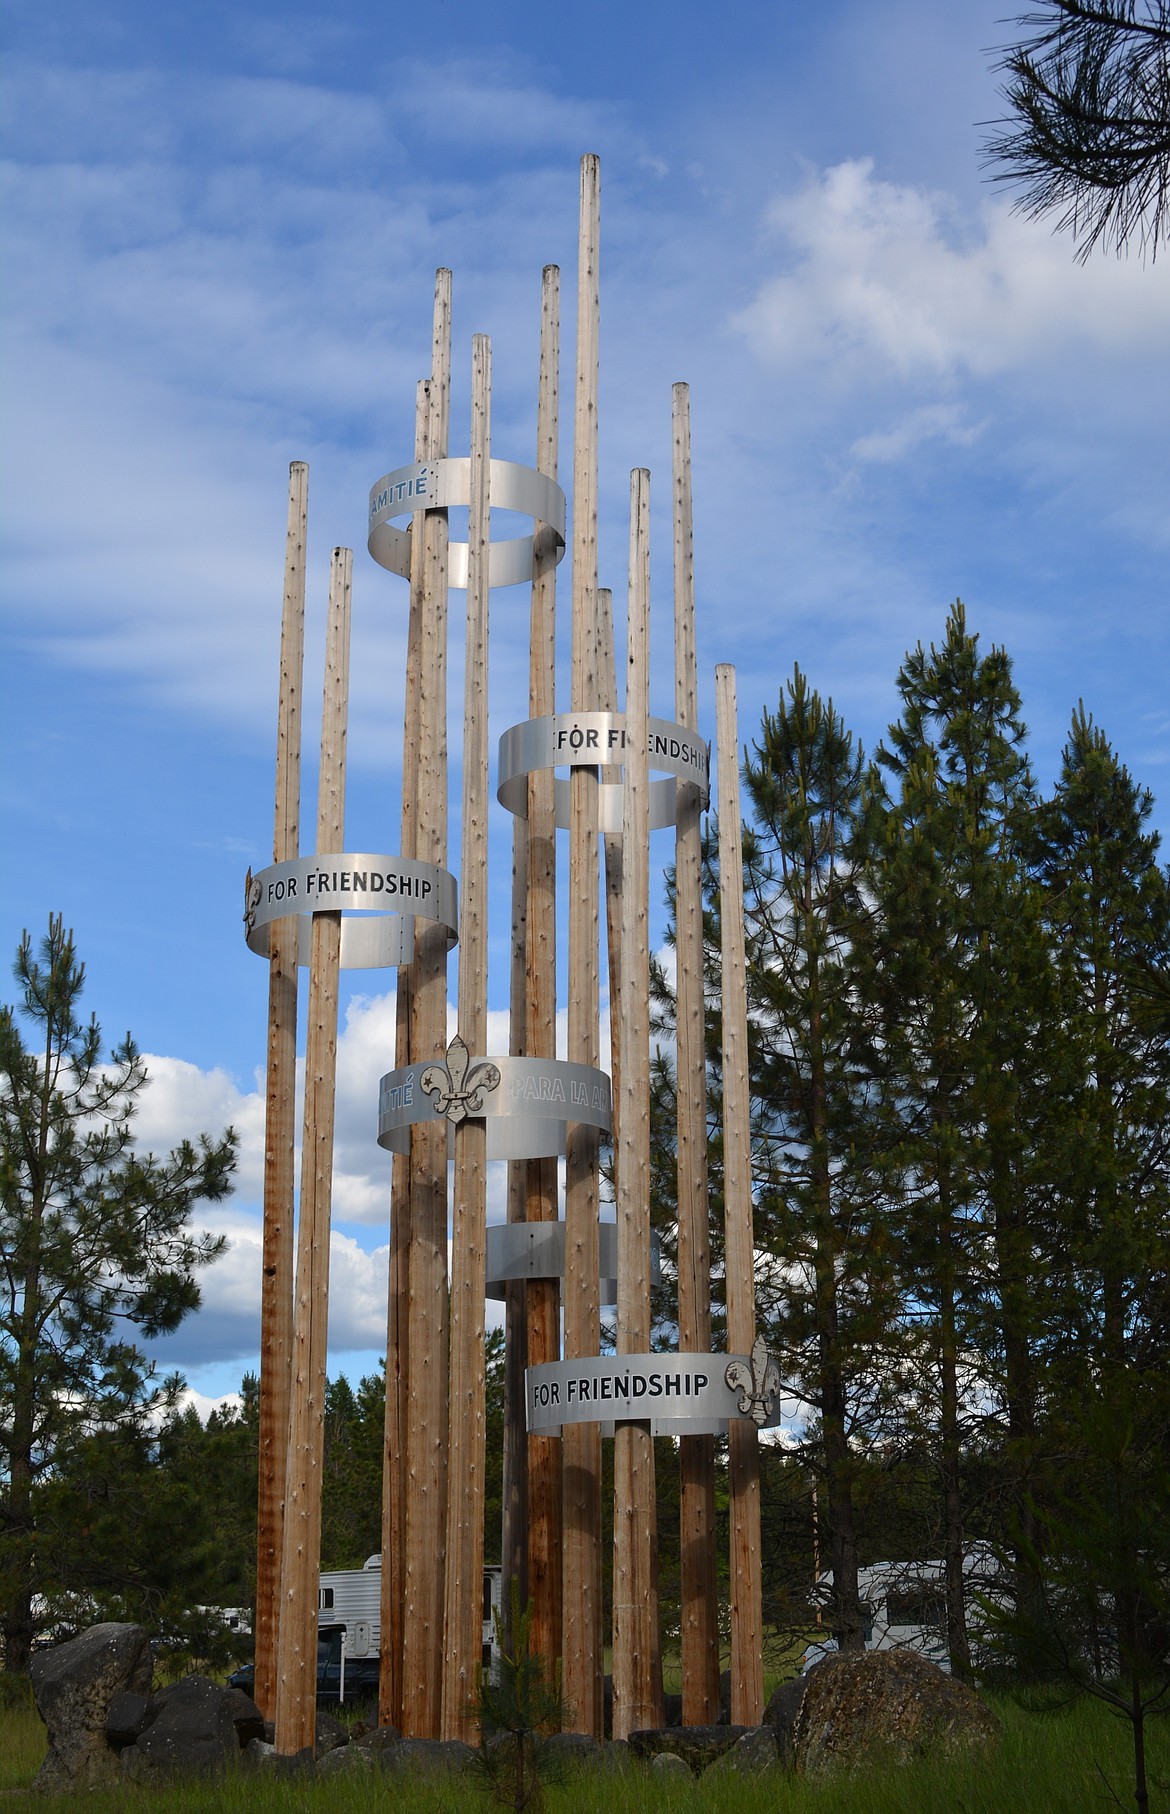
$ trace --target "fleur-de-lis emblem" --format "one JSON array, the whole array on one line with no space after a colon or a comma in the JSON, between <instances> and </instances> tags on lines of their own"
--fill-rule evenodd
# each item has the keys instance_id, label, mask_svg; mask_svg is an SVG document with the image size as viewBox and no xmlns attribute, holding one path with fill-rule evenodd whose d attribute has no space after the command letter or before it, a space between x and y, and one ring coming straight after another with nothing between
<instances>
[{"instance_id":1,"label":"fleur-de-lis emblem","mask_svg":"<svg viewBox=\"0 0 1170 1814\"><path fill-rule=\"evenodd\" d=\"M248 868L245 884L245 905L244 920L246 936L250 936L255 927L256 911L261 902L262 886L259 880L254 878L250 867Z\"/></svg>"},{"instance_id":2,"label":"fleur-de-lis emblem","mask_svg":"<svg viewBox=\"0 0 1170 1814\"><path fill-rule=\"evenodd\" d=\"M456 1125L467 1118L482 1115L484 1108L484 1096L498 1087L501 1077L498 1067L490 1061L482 1061L472 1066L466 1043L457 1034L447 1047L446 1064L438 1063L429 1065L422 1071L419 1081L421 1091L434 1097L438 1112Z\"/></svg>"},{"instance_id":3,"label":"fleur-de-lis emblem","mask_svg":"<svg viewBox=\"0 0 1170 1814\"><path fill-rule=\"evenodd\" d=\"M725 1369L725 1379L728 1386L739 1394L738 1409L742 1415L750 1415L761 1428L770 1418L781 1384L779 1368L775 1360L770 1357L762 1337L757 1336L751 1351L750 1366L738 1358L731 1360Z\"/></svg>"}]
</instances>

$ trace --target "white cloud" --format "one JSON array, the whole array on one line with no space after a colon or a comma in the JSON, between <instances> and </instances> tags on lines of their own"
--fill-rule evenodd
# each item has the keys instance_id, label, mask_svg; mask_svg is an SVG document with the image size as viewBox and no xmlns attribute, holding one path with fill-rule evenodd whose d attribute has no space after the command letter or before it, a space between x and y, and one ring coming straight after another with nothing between
<instances>
[{"instance_id":1,"label":"white cloud","mask_svg":"<svg viewBox=\"0 0 1170 1814\"><path fill-rule=\"evenodd\" d=\"M861 436L852 444L851 453L860 460L881 463L894 462L927 442L936 441L959 447L970 447L978 438L987 424L966 422L960 409L954 405L937 404L912 411L891 429Z\"/></svg>"},{"instance_id":2,"label":"white cloud","mask_svg":"<svg viewBox=\"0 0 1170 1814\"><path fill-rule=\"evenodd\" d=\"M1072 264L1067 245L1046 228L1013 215L1005 202L987 202L974 219L964 218L946 195L877 179L871 158L849 160L812 175L800 189L775 199L766 225L789 253L785 272L767 278L733 322L763 361L783 365L811 360L836 366L838 378L898 376L946 381L965 376L989 377L1033 361L1063 360L1079 346L1103 355L1133 358L1164 343L1167 296L1166 274L1131 263Z\"/></svg>"}]
</instances>

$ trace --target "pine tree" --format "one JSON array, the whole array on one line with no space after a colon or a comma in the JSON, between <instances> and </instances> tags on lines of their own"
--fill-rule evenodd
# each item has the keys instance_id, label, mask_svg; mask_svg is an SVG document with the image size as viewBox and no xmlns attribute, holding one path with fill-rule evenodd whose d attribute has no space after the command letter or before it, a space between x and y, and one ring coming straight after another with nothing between
<instances>
[{"instance_id":1,"label":"pine tree","mask_svg":"<svg viewBox=\"0 0 1170 1814\"><path fill-rule=\"evenodd\" d=\"M200 1300L195 1273L222 1251L222 1240L190 1229L193 1206L228 1194L235 1161L235 1134L183 1142L165 1160L135 1149L132 1124L136 1100L146 1080L145 1067L129 1035L103 1064L100 1028L77 1015L85 974L59 917L53 917L36 959L26 932L14 966L22 997L20 1009L0 1008L0 1516L0 1592L6 1668L26 1668L34 1634L33 1597L37 1580L34 1493L37 1481L61 1465L73 1444L104 1430L139 1428L175 1395L174 1382L161 1382L134 1340L173 1331ZM38 1048L25 1047L19 1017L31 1025Z\"/></svg>"},{"instance_id":2,"label":"pine tree","mask_svg":"<svg viewBox=\"0 0 1170 1814\"><path fill-rule=\"evenodd\" d=\"M1027 1450L1034 1425L1035 1248L1029 1226L1039 1192L1025 1178L1029 1118L1039 1112L1049 1048L1041 1036L1052 986L1050 961L1018 850L1032 795L1019 702L1004 650L981 654L960 602L954 605L941 646L909 654L898 678L904 711L878 753L871 809L872 843L867 884L875 909L864 954L866 992L881 1014L885 1096L895 1154L904 1282L918 1332L922 1402L937 1441L946 1579L947 1641L955 1672L968 1675L971 1662L965 1615L963 1454L980 1420L989 1349L1000 1367L999 1390L1012 1442Z\"/></svg>"},{"instance_id":3,"label":"pine tree","mask_svg":"<svg viewBox=\"0 0 1170 1814\"><path fill-rule=\"evenodd\" d=\"M752 1091L756 1106L757 1228L769 1255L769 1333L780 1354L783 1374L810 1407L823 1474L827 1561L833 1579L832 1630L842 1650L864 1649L865 1617L857 1588L858 1548L853 1489L856 1438L871 1420L881 1387L872 1357L888 1345L896 1319L871 1149L874 1127L864 1082L873 1057L853 978L853 948L866 911L860 888L863 755L830 702L823 701L798 668L773 713L767 711L743 771L754 824L744 842Z\"/></svg>"}]
</instances>

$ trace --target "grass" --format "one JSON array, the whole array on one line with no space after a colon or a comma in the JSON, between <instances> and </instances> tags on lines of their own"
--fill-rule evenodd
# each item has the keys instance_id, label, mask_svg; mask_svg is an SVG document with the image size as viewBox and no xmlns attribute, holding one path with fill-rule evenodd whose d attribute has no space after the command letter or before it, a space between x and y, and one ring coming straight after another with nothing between
<instances>
[{"instance_id":1,"label":"grass","mask_svg":"<svg viewBox=\"0 0 1170 1814\"><path fill-rule=\"evenodd\" d=\"M762 1781L659 1782L644 1775L585 1778L548 1792L547 1814L767 1814L1033 1814L1088 1814L1132 1806L1129 1729L1095 1702L1050 1716L1026 1712L1009 1701L996 1701L1006 1729L998 1754L980 1759L928 1760L819 1783L773 1775ZM306 1781L275 1783L249 1777L169 1788L163 1793L119 1787L85 1794L86 1814L453 1814L490 1805L472 1782L405 1786L389 1778L347 1777L317 1784ZM23 1708L0 1713L0 1788L8 1789L10 1805L60 1814L78 1805L78 1797L11 1796L30 1783L44 1750L43 1730L34 1712ZM1151 1723L1148 1745L1152 1811L1170 1806L1170 1730L1165 1720Z\"/></svg>"}]
</instances>

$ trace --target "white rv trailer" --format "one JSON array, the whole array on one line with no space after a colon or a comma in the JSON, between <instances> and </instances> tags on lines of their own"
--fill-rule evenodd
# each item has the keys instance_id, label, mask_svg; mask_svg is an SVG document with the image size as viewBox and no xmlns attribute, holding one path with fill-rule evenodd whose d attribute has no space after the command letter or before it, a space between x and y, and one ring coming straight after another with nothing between
<instances>
[{"instance_id":1,"label":"white rv trailer","mask_svg":"<svg viewBox=\"0 0 1170 1814\"><path fill-rule=\"evenodd\" d=\"M950 1671L946 1632L945 1563L940 1558L921 1561L881 1562L858 1570L859 1593L866 1620L866 1646L867 1650L911 1649ZM999 1567L988 1545L971 1544L963 1557L967 1591L967 1628L976 1648L984 1626L975 1597L981 1593L994 1596ZM801 1661L805 1669L837 1648L831 1637L807 1647ZM831 1600L832 1572L821 1576L816 1595L823 1605Z\"/></svg>"},{"instance_id":2,"label":"white rv trailer","mask_svg":"<svg viewBox=\"0 0 1170 1814\"><path fill-rule=\"evenodd\" d=\"M344 1651L347 1658L355 1660L376 1657L380 1648L381 1554L369 1556L361 1570L322 1571L319 1577L318 1610L318 1630L345 1633ZM493 1614L502 1602L502 1568L490 1566L483 1570L483 1662L487 1667L498 1654Z\"/></svg>"}]
</instances>

